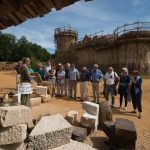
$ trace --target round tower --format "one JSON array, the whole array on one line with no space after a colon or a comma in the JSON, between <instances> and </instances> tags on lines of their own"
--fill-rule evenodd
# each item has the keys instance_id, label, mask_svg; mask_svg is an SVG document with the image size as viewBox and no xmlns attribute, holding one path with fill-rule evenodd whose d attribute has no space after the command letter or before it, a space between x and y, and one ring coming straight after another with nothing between
<instances>
[{"instance_id":1,"label":"round tower","mask_svg":"<svg viewBox=\"0 0 150 150\"><path fill-rule=\"evenodd\" d=\"M78 33L76 29L71 27L67 27L69 28L56 28L55 31L54 36L56 48L56 53L57 61L64 63L66 63L68 61L70 52L69 49L72 43L75 43L73 42L77 41L78 35Z\"/></svg>"}]
</instances>

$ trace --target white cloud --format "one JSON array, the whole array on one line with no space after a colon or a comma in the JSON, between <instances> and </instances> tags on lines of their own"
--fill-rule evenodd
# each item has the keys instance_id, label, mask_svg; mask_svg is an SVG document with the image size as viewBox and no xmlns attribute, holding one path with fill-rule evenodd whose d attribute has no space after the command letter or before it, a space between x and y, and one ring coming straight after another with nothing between
<instances>
[{"instance_id":1,"label":"white cloud","mask_svg":"<svg viewBox=\"0 0 150 150\"><path fill-rule=\"evenodd\" d=\"M140 5L140 0L131 0L133 1L132 4L133 6L137 6Z\"/></svg>"},{"instance_id":2,"label":"white cloud","mask_svg":"<svg viewBox=\"0 0 150 150\"><path fill-rule=\"evenodd\" d=\"M54 43L52 39L53 37L53 30L51 30L48 26L44 25L38 26L40 27L33 29L35 28L30 28L22 27L20 24L20 26L9 28L5 30L4 31L4 32L9 33L10 33L16 36L18 40L21 36L25 36L30 42L37 43L39 45L40 45L45 48L54 49Z\"/></svg>"}]
</instances>

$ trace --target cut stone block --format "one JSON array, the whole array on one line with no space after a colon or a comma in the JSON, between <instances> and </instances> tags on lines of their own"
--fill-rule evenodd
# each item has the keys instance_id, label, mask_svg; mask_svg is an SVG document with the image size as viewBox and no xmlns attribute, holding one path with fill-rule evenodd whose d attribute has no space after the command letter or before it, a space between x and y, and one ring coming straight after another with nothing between
<instances>
[{"instance_id":1,"label":"cut stone block","mask_svg":"<svg viewBox=\"0 0 150 150\"><path fill-rule=\"evenodd\" d=\"M68 122L71 122L69 123L73 124L77 121L78 113L77 111L69 111L67 114L66 118Z\"/></svg>"},{"instance_id":2,"label":"cut stone block","mask_svg":"<svg viewBox=\"0 0 150 150\"><path fill-rule=\"evenodd\" d=\"M112 137L115 133L115 122L109 121L105 121L103 126L103 130L105 133L109 138L113 138Z\"/></svg>"},{"instance_id":3,"label":"cut stone block","mask_svg":"<svg viewBox=\"0 0 150 150\"><path fill-rule=\"evenodd\" d=\"M28 123L31 119L31 109L28 107L21 105L19 106L12 106L4 107L0 107L0 126L3 127L8 127L20 124Z\"/></svg>"},{"instance_id":4,"label":"cut stone block","mask_svg":"<svg viewBox=\"0 0 150 150\"><path fill-rule=\"evenodd\" d=\"M103 127L103 125L105 121L112 121L112 111L110 107L108 102L105 100L106 101L102 101L100 104L99 117L99 124L102 129Z\"/></svg>"},{"instance_id":5,"label":"cut stone block","mask_svg":"<svg viewBox=\"0 0 150 150\"><path fill-rule=\"evenodd\" d=\"M41 104L41 97L35 97L30 99L31 103L31 106L37 106Z\"/></svg>"},{"instance_id":6,"label":"cut stone block","mask_svg":"<svg viewBox=\"0 0 150 150\"><path fill-rule=\"evenodd\" d=\"M51 96L49 95L40 95L42 100L42 103L46 103L50 101L51 100Z\"/></svg>"},{"instance_id":7,"label":"cut stone block","mask_svg":"<svg viewBox=\"0 0 150 150\"><path fill-rule=\"evenodd\" d=\"M127 119L117 118L116 121L116 133L119 137L120 136L127 138L129 140L136 140L137 139L137 135L134 123L131 121Z\"/></svg>"},{"instance_id":8,"label":"cut stone block","mask_svg":"<svg viewBox=\"0 0 150 150\"><path fill-rule=\"evenodd\" d=\"M86 139L87 135L87 129L86 128L76 127L74 125L72 135L72 140L73 140L77 141L82 142Z\"/></svg>"},{"instance_id":9,"label":"cut stone block","mask_svg":"<svg viewBox=\"0 0 150 150\"><path fill-rule=\"evenodd\" d=\"M43 95L47 95L47 86L37 86L36 90L36 94Z\"/></svg>"},{"instance_id":10,"label":"cut stone block","mask_svg":"<svg viewBox=\"0 0 150 150\"><path fill-rule=\"evenodd\" d=\"M62 146L55 148L51 149L54 150L96 150L96 149L86 144L79 142L71 140L69 144L66 144Z\"/></svg>"},{"instance_id":11,"label":"cut stone block","mask_svg":"<svg viewBox=\"0 0 150 150\"><path fill-rule=\"evenodd\" d=\"M88 113L84 113L82 117L81 115L81 124L82 126L91 128L97 130L98 122L98 116L92 115Z\"/></svg>"},{"instance_id":12,"label":"cut stone block","mask_svg":"<svg viewBox=\"0 0 150 150\"><path fill-rule=\"evenodd\" d=\"M69 143L71 138L72 132L72 127L62 116L58 114L59 115L46 116L41 118L41 119L32 131L30 135L29 136L29 140L28 149L31 150L35 149L38 150L42 150L54 148L65 144Z\"/></svg>"},{"instance_id":13,"label":"cut stone block","mask_svg":"<svg viewBox=\"0 0 150 150\"><path fill-rule=\"evenodd\" d=\"M0 145L4 145L11 144L19 143L23 142L26 138L27 130L27 125L25 124L19 124L21 125L12 126L14 127L1 128L0 131Z\"/></svg>"},{"instance_id":14,"label":"cut stone block","mask_svg":"<svg viewBox=\"0 0 150 150\"><path fill-rule=\"evenodd\" d=\"M23 143L12 144L0 146L0 150L26 150L26 144L22 142Z\"/></svg>"},{"instance_id":15,"label":"cut stone block","mask_svg":"<svg viewBox=\"0 0 150 150\"><path fill-rule=\"evenodd\" d=\"M87 101L82 103L82 108L87 112L90 114L97 116L98 116L99 112L99 105L92 102Z\"/></svg>"}]
</instances>

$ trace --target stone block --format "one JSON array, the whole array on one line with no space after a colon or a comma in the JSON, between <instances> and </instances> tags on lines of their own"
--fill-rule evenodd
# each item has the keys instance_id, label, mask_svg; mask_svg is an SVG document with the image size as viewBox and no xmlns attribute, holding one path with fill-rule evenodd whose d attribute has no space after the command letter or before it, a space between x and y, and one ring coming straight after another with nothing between
<instances>
[{"instance_id":1,"label":"stone block","mask_svg":"<svg viewBox=\"0 0 150 150\"><path fill-rule=\"evenodd\" d=\"M26 145L23 141L22 143L12 144L0 146L0 150L26 150Z\"/></svg>"},{"instance_id":2,"label":"stone block","mask_svg":"<svg viewBox=\"0 0 150 150\"><path fill-rule=\"evenodd\" d=\"M47 95L47 86L37 86L36 90L36 94L41 95Z\"/></svg>"},{"instance_id":3,"label":"stone block","mask_svg":"<svg viewBox=\"0 0 150 150\"><path fill-rule=\"evenodd\" d=\"M79 142L71 140L70 143L64 145L56 148L51 149L53 150L96 150L96 149L86 144Z\"/></svg>"},{"instance_id":4,"label":"stone block","mask_svg":"<svg viewBox=\"0 0 150 150\"><path fill-rule=\"evenodd\" d=\"M34 149L38 150L42 150L54 148L65 144L69 143L71 138L72 132L72 127L62 116L58 114L59 115L46 116L41 118L41 119L32 131L30 135L29 136L28 150L32 150Z\"/></svg>"},{"instance_id":5,"label":"stone block","mask_svg":"<svg viewBox=\"0 0 150 150\"><path fill-rule=\"evenodd\" d=\"M72 138L70 139L77 141L82 142L86 139L87 135L87 129L86 128L76 127L75 126L73 127Z\"/></svg>"},{"instance_id":6,"label":"stone block","mask_svg":"<svg viewBox=\"0 0 150 150\"><path fill-rule=\"evenodd\" d=\"M108 137L111 138L115 133L115 122L109 121L105 121L103 126L103 130Z\"/></svg>"},{"instance_id":7,"label":"stone block","mask_svg":"<svg viewBox=\"0 0 150 150\"><path fill-rule=\"evenodd\" d=\"M42 103L48 103L51 99L51 95L40 95L42 100Z\"/></svg>"},{"instance_id":8,"label":"stone block","mask_svg":"<svg viewBox=\"0 0 150 150\"><path fill-rule=\"evenodd\" d=\"M112 111L110 107L108 102L107 101L103 101L100 103L99 114L99 124L102 129L103 127L103 125L105 121L112 121Z\"/></svg>"},{"instance_id":9,"label":"stone block","mask_svg":"<svg viewBox=\"0 0 150 150\"><path fill-rule=\"evenodd\" d=\"M90 114L97 116L99 115L99 105L92 102L87 101L82 103L82 108L87 112Z\"/></svg>"},{"instance_id":10,"label":"stone block","mask_svg":"<svg viewBox=\"0 0 150 150\"><path fill-rule=\"evenodd\" d=\"M0 126L3 127L8 127L20 124L23 124L29 122L31 119L31 109L28 107L21 105L19 106L12 106L4 107L0 107Z\"/></svg>"},{"instance_id":11,"label":"stone block","mask_svg":"<svg viewBox=\"0 0 150 150\"><path fill-rule=\"evenodd\" d=\"M66 118L68 122L71 122L69 123L73 124L77 121L78 113L77 111L69 111L67 114Z\"/></svg>"},{"instance_id":12,"label":"stone block","mask_svg":"<svg viewBox=\"0 0 150 150\"><path fill-rule=\"evenodd\" d=\"M37 106L41 104L41 97L35 97L30 99L31 103L31 106Z\"/></svg>"},{"instance_id":13,"label":"stone block","mask_svg":"<svg viewBox=\"0 0 150 150\"><path fill-rule=\"evenodd\" d=\"M117 118L116 121L116 134L121 137L127 138L129 140L136 140L137 138L137 134L134 123L131 121L127 119Z\"/></svg>"},{"instance_id":14,"label":"stone block","mask_svg":"<svg viewBox=\"0 0 150 150\"><path fill-rule=\"evenodd\" d=\"M21 125L12 126L14 127L1 128L0 131L0 145L4 145L11 144L19 143L23 142L26 138L27 130L27 125L25 124L19 124Z\"/></svg>"},{"instance_id":15,"label":"stone block","mask_svg":"<svg viewBox=\"0 0 150 150\"><path fill-rule=\"evenodd\" d=\"M91 128L97 130L98 122L98 116L92 115L88 113L84 113L81 117L81 125L85 127Z\"/></svg>"}]
</instances>

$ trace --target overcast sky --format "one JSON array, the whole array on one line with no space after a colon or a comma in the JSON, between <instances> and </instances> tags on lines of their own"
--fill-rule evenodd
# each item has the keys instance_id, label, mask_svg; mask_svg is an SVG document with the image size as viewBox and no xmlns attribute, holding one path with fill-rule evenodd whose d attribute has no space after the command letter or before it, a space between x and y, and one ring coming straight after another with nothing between
<instances>
[{"instance_id":1,"label":"overcast sky","mask_svg":"<svg viewBox=\"0 0 150 150\"><path fill-rule=\"evenodd\" d=\"M103 29L105 33L112 33L114 29L118 26L122 25L125 23L130 23L138 21L150 21L150 0L94 0L90 2L88 2L80 1L68 7L64 8L61 10L56 12L55 10L53 11L41 18L37 18L31 19L15 27L10 27L2 31L3 32L14 34L18 39L22 36L26 36L29 41L36 43L42 46L48 50L49 52L54 53L55 46L54 43L54 29L57 27L62 27L70 25L78 29L79 34L79 38L83 37L86 34L92 34L99 31Z\"/></svg>"}]
</instances>

